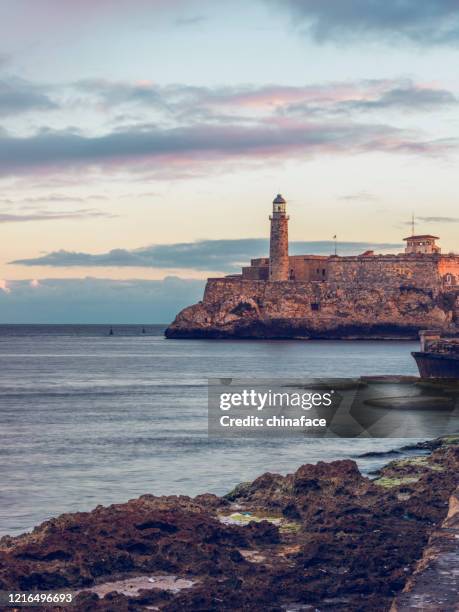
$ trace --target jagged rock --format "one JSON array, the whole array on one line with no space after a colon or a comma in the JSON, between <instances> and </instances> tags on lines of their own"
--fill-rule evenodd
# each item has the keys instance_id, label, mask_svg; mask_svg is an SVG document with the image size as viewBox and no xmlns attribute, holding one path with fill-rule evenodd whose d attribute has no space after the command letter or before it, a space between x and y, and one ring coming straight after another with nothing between
<instances>
[{"instance_id":1,"label":"jagged rock","mask_svg":"<svg viewBox=\"0 0 459 612\"><path fill-rule=\"evenodd\" d=\"M275 282L253 281L236 278L208 279L203 301L181 311L166 331L167 338L223 338L230 337L253 338L417 338L420 329L433 328L450 334L457 331L454 321L456 310L455 293L446 295L438 283L434 287L402 286L396 275L392 284L376 278L369 284L348 283L341 286L330 282L317 283L294 281Z\"/></svg>"},{"instance_id":2,"label":"jagged rock","mask_svg":"<svg viewBox=\"0 0 459 612\"><path fill-rule=\"evenodd\" d=\"M277 611L296 605L343 612L389 611L394 596L401 592L426 547L447 516L449 498L458 485L459 447L455 436L436 441L431 454L393 461L383 468L375 481L361 475L354 461L347 460L301 466L295 473L284 476L268 473L236 489L226 498L205 494L197 497L145 495L135 500L106 507L99 506L91 512L66 514L44 523L28 534L0 539L0 589L5 591L64 590L76 594L76 609L90 612L156 609L173 612L194 610ZM125 580L143 588L107 594L102 598L84 589L96 585L99 593L104 594L118 584L126 585ZM222 518L236 512L244 516L244 524L227 524ZM158 581L157 587L148 588L149 577ZM176 581L187 588L165 588Z\"/></svg>"}]
</instances>

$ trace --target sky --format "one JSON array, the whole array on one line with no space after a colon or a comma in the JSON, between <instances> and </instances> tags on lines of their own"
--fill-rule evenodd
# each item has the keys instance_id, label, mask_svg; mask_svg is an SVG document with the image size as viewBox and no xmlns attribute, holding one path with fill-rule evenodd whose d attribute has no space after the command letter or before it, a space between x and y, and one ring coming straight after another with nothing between
<instances>
[{"instance_id":1,"label":"sky","mask_svg":"<svg viewBox=\"0 0 459 612\"><path fill-rule=\"evenodd\" d=\"M273 197L280 191L289 202L291 253L331 253L336 233L341 254L358 253L370 247L380 252L400 252L414 212L418 232L439 235L444 253L457 250L458 209L457 166L459 154L459 78L457 74L459 43L459 3L455 0L265 0L223 2L219 0L0 0L0 322L169 322L180 308L200 299L206 277L233 273L251 258L268 254L269 214Z\"/></svg>"}]
</instances>

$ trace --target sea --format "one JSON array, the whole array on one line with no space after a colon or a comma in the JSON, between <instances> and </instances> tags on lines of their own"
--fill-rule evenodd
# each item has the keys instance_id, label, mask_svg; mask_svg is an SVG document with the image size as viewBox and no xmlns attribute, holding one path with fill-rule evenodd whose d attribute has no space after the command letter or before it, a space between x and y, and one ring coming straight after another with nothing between
<instances>
[{"instance_id":1,"label":"sea","mask_svg":"<svg viewBox=\"0 0 459 612\"><path fill-rule=\"evenodd\" d=\"M223 495L240 482L250 480L267 471L285 474L293 471L303 464L347 458L356 459L363 473L369 474L388 460L383 456L358 457L372 451L387 451L407 441L394 439L212 438L207 433L207 378L223 377L275 379L298 377L350 377L388 374L417 375L416 366L410 354L418 346L415 342L338 341L166 340L163 333L165 325L0 325L0 535L15 535L30 530L39 523L61 513L90 510L96 506L122 502L146 493L158 495L177 494L195 495L206 492Z\"/></svg>"}]
</instances>

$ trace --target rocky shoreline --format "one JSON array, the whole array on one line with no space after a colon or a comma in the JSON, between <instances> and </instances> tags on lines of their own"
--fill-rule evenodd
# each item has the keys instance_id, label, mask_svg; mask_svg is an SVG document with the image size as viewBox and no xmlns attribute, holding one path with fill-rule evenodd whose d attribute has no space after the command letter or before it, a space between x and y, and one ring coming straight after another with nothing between
<instances>
[{"instance_id":1,"label":"rocky shoreline","mask_svg":"<svg viewBox=\"0 0 459 612\"><path fill-rule=\"evenodd\" d=\"M389 341L412 340L418 340L420 331L424 326L420 325L416 326L387 324L374 325L370 324L335 325L319 330L311 326L309 321L300 319L296 320L284 319L248 321L237 321L225 326L213 325L199 326L190 320L186 320L181 312L176 319L165 331L166 338L188 340L192 339L215 340L235 339L244 340L343 340L347 341L364 340ZM446 333L452 331L447 327Z\"/></svg>"},{"instance_id":2,"label":"rocky shoreline","mask_svg":"<svg viewBox=\"0 0 459 612\"><path fill-rule=\"evenodd\" d=\"M0 539L0 591L50 591L73 592L77 611L120 611L163 610L169 612L200 610L289 611L381 612L423 609L453 611L458 604L457 574L446 588L436 576L449 563L458 562L458 539L450 534L459 521L459 509L455 492L459 483L459 436L451 436L405 449L405 454L383 467L373 480L361 475L354 460L345 460L301 466L295 473L284 476L266 473L250 483L243 483L222 498L207 493L196 497L144 495L129 502L61 516L39 525L30 534ZM418 602L429 602L431 607L412 607ZM443 596L442 607L432 607Z\"/></svg>"},{"instance_id":3,"label":"rocky shoreline","mask_svg":"<svg viewBox=\"0 0 459 612\"><path fill-rule=\"evenodd\" d=\"M165 331L166 338L176 339L194 339L198 338L217 339L233 338L278 339L417 339L420 329L437 329L443 333L456 333L459 314L459 305L456 298L457 291L446 292L427 286L406 285L399 281L390 283L344 284L340 287L334 283L312 283L295 281L275 282L250 281L237 278L208 279L202 301L182 310Z\"/></svg>"}]
</instances>

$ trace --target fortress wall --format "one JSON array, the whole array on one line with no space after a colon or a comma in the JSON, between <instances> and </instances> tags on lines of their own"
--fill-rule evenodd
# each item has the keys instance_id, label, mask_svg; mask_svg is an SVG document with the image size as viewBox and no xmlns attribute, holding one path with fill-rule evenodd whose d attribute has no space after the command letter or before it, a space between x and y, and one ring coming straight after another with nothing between
<instances>
[{"instance_id":1,"label":"fortress wall","mask_svg":"<svg viewBox=\"0 0 459 612\"><path fill-rule=\"evenodd\" d=\"M289 256L289 277L297 282L308 281L327 281L340 285L378 285L382 282L387 286L411 285L422 288L429 287L433 289L440 287L447 274L452 275L446 279L452 286L459 286L459 256L431 256L425 255L419 256L387 255L363 257L356 257L312 256ZM243 268L243 278L247 280L268 280L267 258L252 261L252 265Z\"/></svg>"},{"instance_id":2,"label":"fortress wall","mask_svg":"<svg viewBox=\"0 0 459 612\"><path fill-rule=\"evenodd\" d=\"M289 278L301 281L318 280L322 281L327 279L328 273L328 266L329 256L289 256ZM248 280L269 280L269 258L264 258L251 261L251 265L243 268L243 277Z\"/></svg>"},{"instance_id":3,"label":"fortress wall","mask_svg":"<svg viewBox=\"0 0 459 612\"><path fill-rule=\"evenodd\" d=\"M235 279L234 278L208 278L206 285L203 300L204 303L217 303L228 300L233 296L247 293L257 297L263 292L263 286L267 284L273 284L262 281L242 279Z\"/></svg>"},{"instance_id":4,"label":"fortress wall","mask_svg":"<svg viewBox=\"0 0 459 612\"><path fill-rule=\"evenodd\" d=\"M293 256L289 258L290 270L295 280L321 280L319 281L327 280L328 274L328 268L329 256Z\"/></svg>"},{"instance_id":5,"label":"fortress wall","mask_svg":"<svg viewBox=\"0 0 459 612\"><path fill-rule=\"evenodd\" d=\"M219 306L226 303L230 309L232 303L237 304L245 302L250 303L255 303L274 312L285 310L288 304L295 303L299 309L309 312L311 308L310 303L322 300L325 294L330 292L330 288L321 282L316 284L305 281L301 282L283 281L274 282L256 281L222 278L208 279L204 295L204 304Z\"/></svg>"},{"instance_id":6,"label":"fortress wall","mask_svg":"<svg viewBox=\"0 0 459 612\"><path fill-rule=\"evenodd\" d=\"M388 302L393 299L399 299L402 294L406 294L398 285L387 286L383 281L370 284L341 285L331 282L287 281L274 282L254 281L236 278L215 278L208 280L204 295L204 304L221 306L245 302L256 303L259 307L284 316L288 311L290 316L294 311L297 316L308 314L313 310L313 304L322 312L327 312L331 314L346 310L351 313L359 310L361 304L370 302L375 304ZM424 290L428 299L432 299L431 288Z\"/></svg>"},{"instance_id":7,"label":"fortress wall","mask_svg":"<svg viewBox=\"0 0 459 612\"><path fill-rule=\"evenodd\" d=\"M459 256L453 255L443 255L439 261L438 267L440 276L443 278L446 284L450 284L454 286L459 286ZM451 277L446 278L448 274Z\"/></svg>"},{"instance_id":8,"label":"fortress wall","mask_svg":"<svg viewBox=\"0 0 459 612\"><path fill-rule=\"evenodd\" d=\"M263 280L267 281L269 277L269 266L251 266L249 267L242 267L242 275L244 279L249 280Z\"/></svg>"},{"instance_id":9,"label":"fortress wall","mask_svg":"<svg viewBox=\"0 0 459 612\"><path fill-rule=\"evenodd\" d=\"M362 257L330 258L328 266L328 280L333 283L350 285L355 284L372 286L395 287L410 285L422 288L439 289L441 281L438 266L438 258L426 256L418 257L382 256Z\"/></svg>"}]
</instances>

